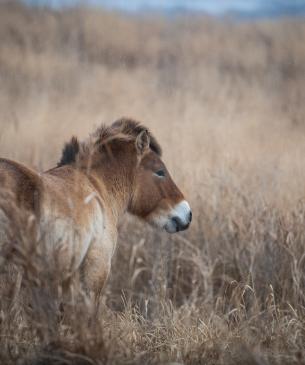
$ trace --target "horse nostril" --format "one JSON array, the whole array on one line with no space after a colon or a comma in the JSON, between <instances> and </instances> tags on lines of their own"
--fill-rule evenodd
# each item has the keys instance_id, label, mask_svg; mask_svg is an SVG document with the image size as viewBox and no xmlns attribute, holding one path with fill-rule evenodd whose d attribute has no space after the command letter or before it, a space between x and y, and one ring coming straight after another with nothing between
<instances>
[{"instance_id":1,"label":"horse nostril","mask_svg":"<svg viewBox=\"0 0 305 365\"><path fill-rule=\"evenodd\" d=\"M192 212L190 210L189 217L189 222L193 221L192 220Z\"/></svg>"},{"instance_id":2,"label":"horse nostril","mask_svg":"<svg viewBox=\"0 0 305 365\"><path fill-rule=\"evenodd\" d=\"M176 232L184 230L188 228L190 223L191 222L185 223L178 217L176 216L172 218L172 220L175 224L176 230Z\"/></svg>"}]
</instances>

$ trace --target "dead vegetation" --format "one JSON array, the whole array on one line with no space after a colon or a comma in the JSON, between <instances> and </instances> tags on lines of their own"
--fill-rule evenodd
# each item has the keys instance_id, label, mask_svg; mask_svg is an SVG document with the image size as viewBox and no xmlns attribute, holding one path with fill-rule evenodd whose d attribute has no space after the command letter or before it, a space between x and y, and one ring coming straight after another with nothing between
<instances>
[{"instance_id":1,"label":"dead vegetation","mask_svg":"<svg viewBox=\"0 0 305 365\"><path fill-rule=\"evenodd\" d=\"M241 23L213 20L202 16L167 18L148 16L138 18L99 10L75 9L60 11L27 8L12 1L0 4L0 155L17 159L39 169L47 169L57 162L63 142L73 134L83 137L101 122L108 123L126 114L144 121L159 139L164 149L165 160L179 186L185 191L193 208L194 223L187 233L172 236L157 232L128 216L121 224L119 243L110 279L97 314L94 307L83 292L76 278L70 283L67 296L63 296L58 273L50 268L33 233L33 220L11 204L5 192L1 195L2 215L8 217L11 224L2 241L0 313L0 362L4 364L209 364L305 364L305 311L304 284L305 211L304 206L305 156L305 24L303 19Z\"/></svg>"}]
</instances>

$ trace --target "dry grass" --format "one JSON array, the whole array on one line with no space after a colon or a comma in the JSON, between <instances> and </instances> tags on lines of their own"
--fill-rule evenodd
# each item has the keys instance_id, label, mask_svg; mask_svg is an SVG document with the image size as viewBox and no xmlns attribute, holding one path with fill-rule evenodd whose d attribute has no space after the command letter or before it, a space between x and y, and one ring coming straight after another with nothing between
<instances>
[{"instance_id":1,"label":"dry grass","mask_svg":"<svg viewBox=\"0 0 305 365\"><path fill-rule=\"evenodd\" d=\"M178 184L185 192L193 208L194 223L187 233L172 236L157 232L128 216L121 224L119 243L110 279L97 314L75 279L70 285L69 295L63 298L58 274L44 261L43 250L33 241L31 219L9 204L5 191L1 196L2 211L12 223L6 234L1 263L0 338L0 362L4 364L81 364L260 364L305 364L305 255L305 157L305 24L303 19L244 23L221 22L200 16L169 19L158 17L135 18L97 10L79 9L59 12L26 8L11 1L0 6L0 155L19 160L39 169L47 169L57 162L64 141L73 134L83 137L101 122L109 123L124 114L145 121L158 137L165 151L164 158ZM63 316L60 310L61 301L66 309Z\"/></svg>"}]
</instances>

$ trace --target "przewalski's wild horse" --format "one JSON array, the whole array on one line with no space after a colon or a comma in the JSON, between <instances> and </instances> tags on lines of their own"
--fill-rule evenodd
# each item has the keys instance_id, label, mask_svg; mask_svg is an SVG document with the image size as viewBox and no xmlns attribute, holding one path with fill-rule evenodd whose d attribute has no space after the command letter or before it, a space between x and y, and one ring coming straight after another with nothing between
<instances>
[{"instance_id":1,"label":"przewalski's wild horse","mask_svg":"<svg viewBox=\"0 0 305 365\"><path fill-rule=\"evenodd\" d=\"M88 291L93 291L97 296L103 287L110 270L112 256L114 252L118 235L117 227L120 217L127 211L143 219L154 226L172 233L187 229L192 219L191 209L183 195L175 184L161 159L161 148L156 140L146 127L132 120L123 118L115 122L109 127L102 126L84 142L80 142L74 137L65 145L61 159L56 167L43 173L38 173L19 163L0 158L0 177L1 185L9 189L17 204L34 214L37 227L37 234L42 238L47 255L51 255L55 251L59 253L57 270L70 273L79 270Z\"/></svg>"}]
</instances>

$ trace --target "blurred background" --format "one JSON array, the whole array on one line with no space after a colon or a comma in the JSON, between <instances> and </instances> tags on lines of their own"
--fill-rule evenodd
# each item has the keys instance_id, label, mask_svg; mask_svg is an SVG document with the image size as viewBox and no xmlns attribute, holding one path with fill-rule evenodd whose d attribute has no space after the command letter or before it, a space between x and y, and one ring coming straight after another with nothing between
<instances>
[{"instance_id":1,"label":"blurred background","mask_svg":"<svg viewBox=\"0 0 305 365\"><path fill-rule=\"evenodd\" d=\"M219 318L208 323L214 328L220 328L224 336L242 336L250 346L254 337L264 353L266 344L275 347L277 351L303 351L304 271L304 256L305 134L305 0L153 1L90 0L86 1L43 0L5 1L0 3L0 155L21 161L41 171L54 166L59 159L64 142L73 135L83 138L102 123L108 124L122 116L130 116L139 120L149 127L159 140L164 150L164 160L178 185L185 193L193 209L194 222L187 232L173 236L157 232L131 217L124 220L120 228L120 240L105 297L110 308L121 311L128 300L153 319L161 317L159 305L163 301L170 301L176 310L189 306L188 318L216 313ZM269 304L270 294L284 312L277 317L281 330L270 333L274 328L273 316L251 324L247 322ZM291 308L299 308L299 328L288 325ZM244 295L250 287L254 294L245 305ZM229 326L234 309L234 330ZM244 329L256 328L255 336ZM236 287L241 290L236 298Z\"/></svg>"}]
</instances>

